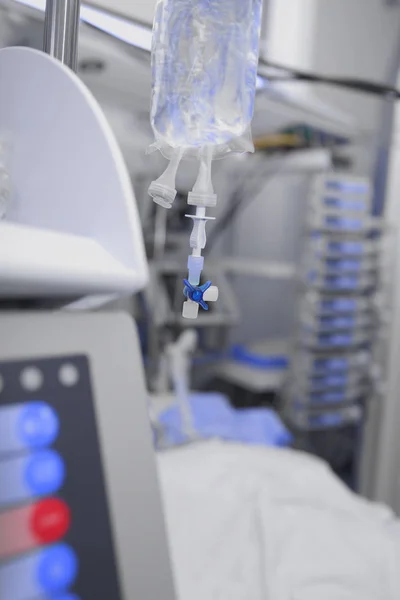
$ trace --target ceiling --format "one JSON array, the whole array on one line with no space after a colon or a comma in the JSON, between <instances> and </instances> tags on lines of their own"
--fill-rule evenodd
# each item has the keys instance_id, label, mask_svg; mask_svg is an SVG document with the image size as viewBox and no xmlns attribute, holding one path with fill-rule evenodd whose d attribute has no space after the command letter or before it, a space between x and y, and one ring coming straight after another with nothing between
<instances>
[{"instance_id":1,"label":"ceiling","mask_svg":"<svg viewBox=\"0 0 400 600\"><path fill-rule=\"evenodd\" d=\"M151 24L153 20L154 10L157 0L92 0L90 4L125 16L146 24Z\"/></svg>"}]
</instances>

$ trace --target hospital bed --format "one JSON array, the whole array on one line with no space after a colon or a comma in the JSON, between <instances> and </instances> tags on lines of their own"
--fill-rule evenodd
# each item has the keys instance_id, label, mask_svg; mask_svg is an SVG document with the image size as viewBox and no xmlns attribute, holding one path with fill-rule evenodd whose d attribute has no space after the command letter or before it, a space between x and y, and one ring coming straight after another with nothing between
<instances>
[{"instance_id":1,"label":"hospital bed","mask_svg":"<svg viewBox=\"0 0 400 600\"><path fill-rule=\"evenodd\" d=\"M400 597L400 524L391 511L383 506L371 504L351 492L333 474L323 461L296 451L241 446L214 441L174 450L158 456L158 465L178 599L183 600L202 600L207 597L225 600L394 600Z\"/></svg>"}]
</instances>

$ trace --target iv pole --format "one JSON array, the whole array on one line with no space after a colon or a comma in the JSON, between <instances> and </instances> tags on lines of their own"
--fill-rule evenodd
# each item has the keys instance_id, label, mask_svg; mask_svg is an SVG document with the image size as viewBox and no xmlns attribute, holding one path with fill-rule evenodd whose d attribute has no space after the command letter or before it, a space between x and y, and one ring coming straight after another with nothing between
<instances>
[{"instance_id":1,"label":"iv pole","mask_svg":"<svg viewBox=\"0 0 400 600\"><path fill-rule=\"evenodd\" d=\"M80 13L80 0L47 0L45 12L44 43L43 47L44 51L70 68L75 72L77 71L78 40Z\"/></svg>"}]
</instances>

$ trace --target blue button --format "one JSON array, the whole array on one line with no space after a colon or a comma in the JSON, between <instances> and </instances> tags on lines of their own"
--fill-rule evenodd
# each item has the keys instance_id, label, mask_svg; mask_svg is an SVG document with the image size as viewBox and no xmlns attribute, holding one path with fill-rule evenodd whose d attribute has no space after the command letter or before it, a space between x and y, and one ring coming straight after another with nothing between
<instances>
[{"instance_id":1,"label":"blue button","mask_svg":"<svg viewBox=\"0 0 400 600\"><path fill-rule=\"evenodd\" d=\"M37 577L40 587L44 593L60 593L65 591L72 586L77 576L78 568L78 560L73 550L67 544L60 544L42 552L37 567ZM72 597L67 595L67 599Z\"/></svg>"},{"instance_id":2,"label":"blue button","mask_svg":"<svg viewBox=\"0 0 400 600\"><path fill-rule=\"evenodd\" d=\"M35 453L28 459L25 474L25 481L31 492L35 495L45 495L57 492L63 484L65 477L65 467L62 459L56 451L49 450Z\"/></svg>"},{"instance_id":3,"label":"blue button","mask_svg":"<svg viewBox=\"0 0 400 600\"><path fill-rule=\"evenodd\" d=\"M52 599L54 600L80 600L78 596L74 594L65 594L67 595L58 596L55 598Z\"/></svg>"},{"instance_id":4,"label":"blue button","mask_svg":"<svg viewBox=\"0 0 400 600\"><path fill-rule=\"evenodd\" d=\"M32 448L38 448L51 445L57 437L59 432L59 419L54 409L44 402L31 402L22 409L18 424L18 436L25 447Z\"/></svg>"}]
</instances>

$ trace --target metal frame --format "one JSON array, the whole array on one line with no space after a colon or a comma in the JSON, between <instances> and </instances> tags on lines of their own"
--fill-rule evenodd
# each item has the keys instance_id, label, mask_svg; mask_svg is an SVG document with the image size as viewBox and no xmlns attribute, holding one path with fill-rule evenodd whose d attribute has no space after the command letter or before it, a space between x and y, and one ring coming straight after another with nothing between
<instances>
[{"instance_id":1,"label":"metal frame","mask_svg":"<svg viewBox=\"0 0 400 600\"><path fill-rule=\"evenodd\" d=\"M386 380L383 389L371 406L364 436L364 445L361 474L361 493L369 498L389 505L400 515L400 479L398 475L400 460L400 445L398 441L398 425L400 418L400 406L399 401L400 377L399 373L400 339L399 335L400 323L399 298L400 254L400 238L397 224L387 252L391 264L386 266L390 285L386 286L384 297L387 303L388 327L385 338L382 342L385 351L383 376ZM396 129L399 115L395 102L386 99L382 104L378 130L379 134L374 176L374 201L373 211L375 215L384 216L386 207L386 223L398 224L400 215L397 202L399 181L397 174L399 160L395 142L397 135ZM388 68L386 80L389 85L397 86L400 73L400 35Z\"/></svg>"},{"instance_id":2,"label":"metal frame","mask_svg":"<svg viewBox=\"0 0 400 600\"><path fill-rule=\"evenodd\" d=\"M77 68L78 42L80 11L81 0L47 0L46 5L44 35L44 51L60 61L71 69L76 72Z\"/></svg>"}]
</instances>

